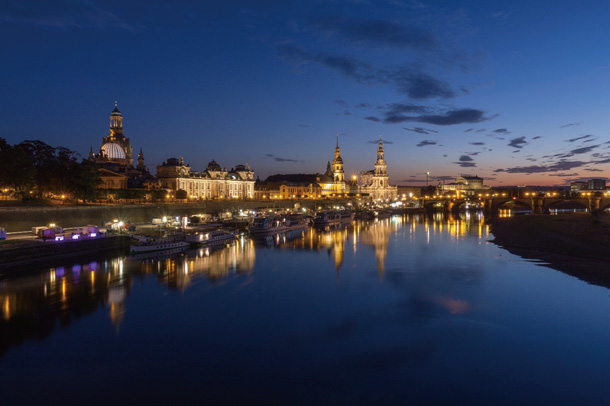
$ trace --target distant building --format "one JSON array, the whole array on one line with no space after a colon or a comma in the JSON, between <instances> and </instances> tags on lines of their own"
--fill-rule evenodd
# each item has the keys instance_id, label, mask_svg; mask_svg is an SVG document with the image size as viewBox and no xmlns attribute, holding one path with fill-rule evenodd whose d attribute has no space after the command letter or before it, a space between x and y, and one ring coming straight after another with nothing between
<instances>
[{"instance_id":1,"label":"distant building","mask_svg":"<svg viewBox=\"0 0 610 406\"><path fill-rule=\"evenodd\" d=\"M590 179L588 182L588 189L591 190L605 190L606 188L606 180L604 179Z\"/></svg>"},{"instance_id":2,"label":"distant building","mask_svg":"<svg viewBox=\"0 0 610 406\"><path fill-rule=\"evenodd\" d=\"M163 188L174 191L184 190L189 198L198 199L254 199L254 173L248 165L237 165L229 171L222 168L214 159L209 163L204 171L191 171L190 165L185 165L183 159L170 158L157 167L157 178Z\"/></svg>"},{"instance_id":3,"label":"distant building","mask_svg":"<svg viewBox=\"0 0 610 406\"><path fill-rule=\"evenodd\" d=\"M389 186L389 177L387 173L387 164L384 157L384 151L381 136L380 138L377 153L377 159L373 168L375 169L360 173L360 184L358 190L359 193L363 195L367 194L373 200L395 200L397 196L397 186Z\"/></svg>"},{"instance_id":4,"label":"distant building","mask_svg":"<svg viewBox=\"0 0 610 406\"><path fill-rule=\"evenodd\" d=\"M457 192L462 195L469 196L474 196L478 193L482 191L486 191L490 190L490 186L483 185L483 178L476 176L467 176L463 175L458 177L454 183L442 184L437 185L437 194L441 195L452 192Z\"/></svg>"},{"instance_id":5,"label":"distant building","mask_svg":"<svg viewBox=\"0 0 610 406\"><path fill-rule=\"evenodd\" d=\"M397 186L397 195L398 199L406 199L419 198L421 195L421 190L422 188L418 186L399 186L401 185Z\"/></svg>"},{"instance_id":6,"label":"distant building","mask_svg":"<svg viewBox=\"0 0 610 406\"><path fill-rule=\"evenodd\" d=\"M576 181L578 182L571 182L570 185L570 192L574 193L578 193L584 190L588 190L588 182L580 181Z\"/></svg>"}]
</instances>

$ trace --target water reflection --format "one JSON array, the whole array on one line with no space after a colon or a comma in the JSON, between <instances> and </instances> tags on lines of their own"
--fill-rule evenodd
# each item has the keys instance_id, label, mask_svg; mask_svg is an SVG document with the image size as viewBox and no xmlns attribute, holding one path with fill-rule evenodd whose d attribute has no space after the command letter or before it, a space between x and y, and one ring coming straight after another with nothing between
<instances>
[{"instance_id":1,"label":"water reflection","mask_svg":"<svg viewBox=\"0 0 610 406\"><path fill-rule=\"evenodd\" d=\"M59 327L68 327L77 319L103 309L111 323L118 328L125 320L127 314L126 301L132 292L134 280L152 279L171 290L182 292L195 287L196 282L203 282L212 287L233 277L251 277L256 265L256 250L274 249L325 252L331 257L338 275L346 260L346 251L365 259L370 251L374 255L380 282L387 272L388 248L399 232L406 238L399 243L431 244L440 235L457 241L467 235L483 239L489 237L489 228L480 212L465 212L458 216L436 213L428 217L424 215L396 216L381 220L356 222L338 227L289 232L257 239L242 237L233 243L216 249L202 248L193 250L153 253L146 257L133 257L125 256L52 268L38 274L22 277L6 277L0 281L0 305L3 313L0 322L0 355L10 347L32 338L45 338ZM450 296L436 296L432 300L448 309L452 315L467 312L470 304ZM410 297L420 304L422 291ZM393 274L391 279L392 283L397 283L402 275ZM452 278L456 277L455 270L448 270ZM420 261L421 257L413 257L413 261Z\"/></svg>"}]
</instances>

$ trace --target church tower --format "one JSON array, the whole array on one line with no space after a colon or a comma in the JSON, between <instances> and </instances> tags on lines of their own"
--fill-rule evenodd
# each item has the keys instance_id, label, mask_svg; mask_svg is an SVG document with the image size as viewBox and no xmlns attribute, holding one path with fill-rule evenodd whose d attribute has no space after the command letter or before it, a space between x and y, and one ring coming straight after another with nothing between
<instances>
[{"instance_id":1,"label":"church tower","mask_svg":"<svg viewBox=\"0 0 610 406\"><path fill-rule=\"evenodd\" d=\"M337 183L344 182L344 176L343 161L340 155L340 149L338 143L338 133L337 136L337 140L335 152L335 157L332 163L333 177L334 182Z\"/></svg>"},{"instance_id":2,"label":"church tower","mask_svg":"<svg viewBox=\"0 0 610 406\"><path fill-rule=\"evenodd\" d=\"M110 116L110 121L109 134L105 137L103 139L101 150L102 156L106 156L110 159L124 160L129 167L133 166L133 150L129 138L124 136L122 123L123 117L117 106L117 102L115 100L115 107Z\"/></svg>"},{"instance_id":3,"label":"church tower","mask_svg":"<svg viewBox=\"0 0 610 406\"><path fill-rule=\"evenodd\" d=\"M140 151L138 155L137 168L139 171L144 172L146 169L144 162L144 158L142 150L142 148L140 148Z\"/></svg>"},{"instance_id":4,"label":"church tower","mask_svg":"<svg viewBox=\"0 0 610 406\"><path fill-rule=\"evenodd\" d=\"M384 150L383 148L381 136L380 137L377 153L377 159L375 163L375 175L387 175L387 164L384 158Z\"/></svg>"}]
</instances>

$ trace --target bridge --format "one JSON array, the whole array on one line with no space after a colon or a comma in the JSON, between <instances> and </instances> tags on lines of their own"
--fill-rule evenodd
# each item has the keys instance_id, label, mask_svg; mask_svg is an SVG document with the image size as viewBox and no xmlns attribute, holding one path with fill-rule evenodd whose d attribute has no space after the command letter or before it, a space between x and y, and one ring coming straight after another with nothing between
<instances>
[{"instance_id":1,"label":"bridge","mask_svg":"<svg viewBox=\"0 0 610 406\"><path fill-rule=\"evenodd\" d=\"M589 193L586 195L581 195L577 197L571 197L552 195L510 196L505 196L489 194L478 198L473 197L469 198L450 198L437 196L429 198L423 197L420 200L420 205L428 210L447 211L457 211L467 205L474 205L482 208L485 212L495 215L502 209L516 209L528 211L534 214L538 214L547 213L554 209L560 209L568 206L572 208L586 209L590 212L597 210L604 210L610 207L610 195L604 194L593 194Z\"/></svg>"}]
</instances>

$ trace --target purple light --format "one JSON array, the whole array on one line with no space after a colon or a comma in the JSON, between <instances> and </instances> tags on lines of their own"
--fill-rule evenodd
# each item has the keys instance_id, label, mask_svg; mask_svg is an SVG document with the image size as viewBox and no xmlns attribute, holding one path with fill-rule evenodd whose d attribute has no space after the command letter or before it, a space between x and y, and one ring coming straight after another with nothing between
<instances>
[{"instance_id":1,"label":"purple light","mask_svg":"<svg viewBox=\"0 0 610 406\"><path fill-rule=\"evenodd\" d=\"M74 234L73 236L72 234L72 239L76 240L79 239L80 236L78 234Z\"/></svg>"},{"instance_id":2,"label":"purple light","mask_svg":"<svg viewBox=\"0 0 610 406\"><path fill-rule=\"evenodd\" d=\"M94 238L98 235L95 233L90 233L90 237L93 238Z\"/></svg>"},{"instance_id":3,"label":"purple light","mask_svg":"<svg viewBox=\"0 0 610 406\"><path fill-rule=\"evenodd\" d=\"M55 241L64 241L64 236L60 236L62 235L58 236L55 236Z\"/></svg>"}]
</instances>

